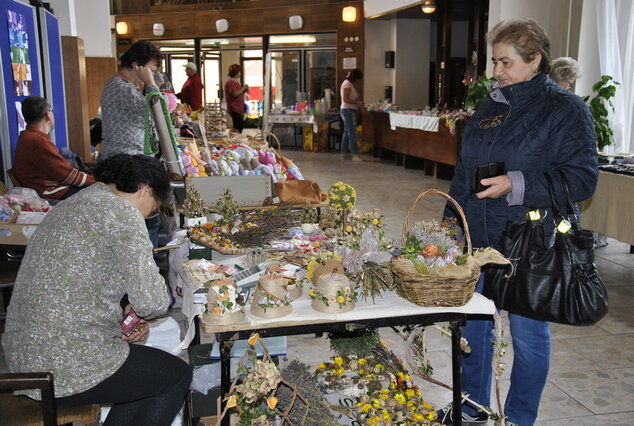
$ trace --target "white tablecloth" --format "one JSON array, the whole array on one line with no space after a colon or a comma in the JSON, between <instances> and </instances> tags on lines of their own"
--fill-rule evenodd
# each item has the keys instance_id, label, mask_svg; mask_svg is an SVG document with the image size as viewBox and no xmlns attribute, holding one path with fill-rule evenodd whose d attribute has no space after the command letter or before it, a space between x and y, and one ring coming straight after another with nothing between
<instances>
[{"instance_id":1,"label":"white tablecloth","mask_svg":"<svg viewBox=\"0 0 634 426\"><path fill-rule=\"evenodd\" d=\"M314 115L310 114L272 114L268 116L265 130L270 132L274 124L280 123L285 124L311 125L314 133L318 133L318 126Z\"/></svg>"},{"instance_id":2,"label":"white tablecloth","mask_svg":"<svg viewBox=\"0 0 634 426\"><path fill-rule=\"evenodd\" d=\"M398 127L416 129L432 132L438 132L440 118L420 115L412 115L389 112L391 130L395 130Z\"/></svg>"}]
</instances>

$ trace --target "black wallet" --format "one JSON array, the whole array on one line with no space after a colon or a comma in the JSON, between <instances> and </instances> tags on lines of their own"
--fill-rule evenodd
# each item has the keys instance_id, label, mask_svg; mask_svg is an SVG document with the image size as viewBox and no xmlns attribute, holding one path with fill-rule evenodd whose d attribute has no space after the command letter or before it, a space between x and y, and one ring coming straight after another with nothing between
<instances>
[{"instance_id":1,"label":"black wallet","mask_svg":"<svg viewBox=\"0 0 634 426\"><path fill-rule=\"evenodd\" d=\"M473 194L478 193L484 191L489 187L481 184L480 181L483 179L498 176L505 174L505 164L502 162L493 162L476 166L472 169L471 180L471 190Z\"/></svg>"}]
</instances>

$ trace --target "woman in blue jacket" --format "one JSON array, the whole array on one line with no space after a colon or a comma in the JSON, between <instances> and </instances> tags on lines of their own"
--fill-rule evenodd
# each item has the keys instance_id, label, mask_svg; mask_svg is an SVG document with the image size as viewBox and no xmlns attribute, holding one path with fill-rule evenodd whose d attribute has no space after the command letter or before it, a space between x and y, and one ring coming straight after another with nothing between
<instances>
[{"instance_id":1,"label":"woman in blue jacket","mask_svg":"<svg viewBox=\"0 0 634 426\"><path fill-rule=\"evenodd\" d=\"M449 193L464 209L474 247L499 247L499 239L508 221L523 219L530 208L548 208L551 204L544 173L549 172L554 178L558 200L563 198L563 190L556 172L561 171L566 175L574 203L586 199L594 192L598 175L596 141L592 118L587 107L578 96L560 87L548 77L550 65L550 42L542 27L531 19L500 21L487 36L492 47L493 75L497 82L489 98L469 120L464 132L461 152ZM510 328L514 352L510 388L506 399L504 412L508 417L508 422L522 426L532 425L536 419L542 391L548 375L550 351L550 324L509 313ZM462 358L462 390L482 406L490 406L493 321L468 321L462 332L472 348L471 354ZM488 163L503 163L504 171L501 175L479 180L484 189L473 188L472 174L476 167ZM463 420L486 422L486 414L465 403L463 407ZM453 415L449 406L439 411L439 420L446 424L453 424ZM446 214L458 216L449 205ZM476 291L482 292L483 283L481 278ZM544 229L549 236L553 225Z\"/></svg>"}]
</instances>

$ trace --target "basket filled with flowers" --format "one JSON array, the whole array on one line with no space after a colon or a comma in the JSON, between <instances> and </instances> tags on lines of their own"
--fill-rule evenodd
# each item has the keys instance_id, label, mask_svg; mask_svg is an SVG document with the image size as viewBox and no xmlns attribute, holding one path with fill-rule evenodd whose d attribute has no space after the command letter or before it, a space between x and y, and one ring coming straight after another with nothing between
<instances>
[{"instance_id":1,"label":"basket filled with flowers","mask_svg":"<svg viewBox=\"0 0 634 426\"><path fill-rule=\"evenodd\" d=\"M391 268L397 293L402 297L420 306L462 306L470 300L475 290L482 266L489 263L506 264L510 262L494 249L490 248L474 251L472 245L467 222L462 209L458 203L446 193L433 189L420 193L408 210L403 227L403 241L404 247L401 254L392 259ZM435 221L415 223L410 227L410 218L420 200L431 194L443 196L454 205L461 219L466 243L466 253L463 254L455 239L457 223L454 219L439 224Z\"/></svg>"}]
</instances>

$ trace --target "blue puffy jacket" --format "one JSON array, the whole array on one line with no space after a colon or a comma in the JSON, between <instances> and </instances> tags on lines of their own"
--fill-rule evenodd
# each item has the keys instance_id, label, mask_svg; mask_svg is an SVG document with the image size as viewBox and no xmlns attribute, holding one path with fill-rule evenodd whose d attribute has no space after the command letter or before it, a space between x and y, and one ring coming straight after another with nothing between
<instances>
[{"instance_id":1,"label":"blue puffy jacket","mask_svg":"<svg viewBox=\"0 0 634 426\"><path fill-rule=\"evenodd\" d=\"M467 123L463 136L461 151L449 194L460 204L466 215L473 246L499 248L499 238L509 220L522 220L530 208L546 208L552 205L543 172L548 172L554 177L557 200L564 200L564 194L557 171L562 171L568 179L572 202L584 200L592 195L595 189L598 175L596 139L593 123L589 110L579 96L558 86L546 74L540 73L531 80L495 89ZM471 192L471 175L473 167L490 162L503 162L507 173L513 184L512 192L505 197L478 199ZM549 210L545 225L548 236L553 228L552 211ZM454 209L449 203L445 212L446 216L458 216Z\"/></svg>"}]
</instances>

